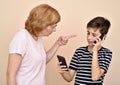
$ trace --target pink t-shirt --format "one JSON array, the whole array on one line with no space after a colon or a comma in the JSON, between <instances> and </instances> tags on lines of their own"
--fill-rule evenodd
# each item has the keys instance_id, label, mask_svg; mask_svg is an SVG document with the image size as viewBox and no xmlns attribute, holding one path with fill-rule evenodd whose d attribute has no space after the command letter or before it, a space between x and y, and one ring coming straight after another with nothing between
<instances>
[{"instance_id":1,"label":"pink t-shirt","mask_svg":"<svg viewBox=\"0 0 120 85\"><path fill-rule=\"evenodd\" d=\"M39 37L38 41L35 41L30 34L26 29L20 29L16 34L12 41L11 42L9 47L9 51L10 55L12 53L17 53L22 55L23 59L16 77L17 85L45 85L45 79L46 59L46 55L45 51L42 41L41 37L40 39Z\"/></svg>"}]
</instances>

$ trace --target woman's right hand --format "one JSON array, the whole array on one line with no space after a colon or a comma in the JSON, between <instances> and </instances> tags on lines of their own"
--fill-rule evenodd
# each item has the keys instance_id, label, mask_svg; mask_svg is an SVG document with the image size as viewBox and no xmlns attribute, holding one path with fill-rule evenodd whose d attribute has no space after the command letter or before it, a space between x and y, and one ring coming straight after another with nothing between
<instances>
[{"instance_id":1,"label":"woman's right hand","mask_svg":"<svg viewBox=\"0 0 120 85\"><path fill-rule=\"evenodd\" d=\"M68 42L68 40L74 37L76 37L76 35L68 35L64 36L60 36L57 41L57 43L60 45L58 46L66 45Z\"/></svg>"}]
</instances>

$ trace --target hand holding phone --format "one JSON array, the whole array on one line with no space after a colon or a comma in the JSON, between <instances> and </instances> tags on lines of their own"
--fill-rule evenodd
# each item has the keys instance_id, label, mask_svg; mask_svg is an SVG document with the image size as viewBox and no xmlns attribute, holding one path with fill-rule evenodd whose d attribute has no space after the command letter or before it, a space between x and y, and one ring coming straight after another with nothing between
<instances>
[{"instance_id":1,"label":"hand holding phone","mask_svg":"<svg viewBox=\"0 0 120 85\"><path fill-rule=\"evenodd\" d=\"M65 65L66 67L64 68L68 68L66 61L64 57L60 55L57 55L58 61L63 63L59 64L61 65ZM68 69L67 70L68 72Z\"/></svg>"},{"instance_id":2,"label":"hand holding phone","mask_svg":"<svg viewBox=\"0 0 120 85\"><path fill-rule=\"evenodd\" d=\"M101 35L100 38L102 40L104 36L105 35ZM94 41L95 44L98 42Z\"/></svg>"}]
</instances>

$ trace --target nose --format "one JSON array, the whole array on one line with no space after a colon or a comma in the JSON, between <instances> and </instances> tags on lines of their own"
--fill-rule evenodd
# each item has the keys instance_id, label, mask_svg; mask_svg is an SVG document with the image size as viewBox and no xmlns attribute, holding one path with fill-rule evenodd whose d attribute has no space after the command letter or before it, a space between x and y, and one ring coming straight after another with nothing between
<instances>
[{"instance_id":1,"label":"nose","mask_svg":"<svg viewBox=\"0 0 120 85\"><path fill-rule=\"evenodd\" d=\"M89 40L93 38L91 37L93 36L89 35L87 37Z\"/></svg>"}]
</instances>

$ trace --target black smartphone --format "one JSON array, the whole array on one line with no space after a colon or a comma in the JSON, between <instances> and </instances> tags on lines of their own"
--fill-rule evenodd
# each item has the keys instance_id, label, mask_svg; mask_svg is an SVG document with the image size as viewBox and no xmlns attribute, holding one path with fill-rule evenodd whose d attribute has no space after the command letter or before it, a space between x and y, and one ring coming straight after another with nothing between
<instances>
[{"instance_id":1,"label":"black smartphone","mask_svg":"<svg viewBox=\"0 0 120 85\"><path fill-rule=\"evenodd\" d=\"M57 55L58 61L63 63L59 64L61 65L65 65L66 67L64 68L68 68L66 61L64 57L60 55ZM68 69L67 70L68 72Z\"/></svg>"},{"instance_id":2,"label":"black smartphone","mask_svg":"<svg viewBox=\"0 0 120 85\"><path fill-rule=\"evenodd\" d=\"M102 40L104 36L105 35L101 35L100 38ZM96 41L93 42L96 44Z\"/></svg>"}]
</instances>

